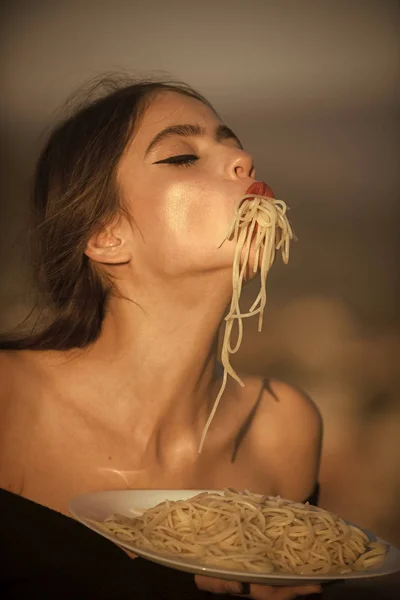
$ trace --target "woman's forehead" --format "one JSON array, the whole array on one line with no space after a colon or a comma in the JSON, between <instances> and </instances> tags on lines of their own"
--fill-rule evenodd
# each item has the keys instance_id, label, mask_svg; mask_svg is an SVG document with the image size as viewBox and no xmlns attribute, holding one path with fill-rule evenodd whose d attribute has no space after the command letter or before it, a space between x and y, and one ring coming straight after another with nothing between
<instances>
[{"instance_id":1,"label":"woman's forehead","mask_svg":"<svg viewBox=\"0 0 400 600\"><path fill-rule=\"evenodd\" d=\"M190 124L199 126L206 129L210 129L210 134L221 123L220 119L212 109L200 100L179 93L167 91L157 95L150 103L143 115L138 128L134 137L134 143L138 145L147 141L163 129L172 125Z\"/></svg>"}]
</instances>

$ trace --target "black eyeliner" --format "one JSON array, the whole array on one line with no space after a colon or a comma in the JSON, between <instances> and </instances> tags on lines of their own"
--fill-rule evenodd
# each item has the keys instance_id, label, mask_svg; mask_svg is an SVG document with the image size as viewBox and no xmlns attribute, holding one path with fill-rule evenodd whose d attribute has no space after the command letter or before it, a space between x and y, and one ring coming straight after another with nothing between
<instances>
[{"instance_id":1,"label":"black eyeliner","mask_svg":"<svg viewBox=\"0 0 400 600\"><path fill-rule=\"evenodd\" d=\"M157 161L151 164L176 164L178 165L196 161L200 158L195 155L190 154L184 155L178 155L170 157Z\"/></svg>"}]
</instances>

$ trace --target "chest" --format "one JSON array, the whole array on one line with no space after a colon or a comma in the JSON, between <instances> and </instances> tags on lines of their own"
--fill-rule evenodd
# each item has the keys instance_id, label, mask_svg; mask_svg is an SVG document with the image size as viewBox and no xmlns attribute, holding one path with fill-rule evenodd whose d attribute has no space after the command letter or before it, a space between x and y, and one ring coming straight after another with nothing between
<instances>
[{"instance_id":1,"label":"chest","mask_svg":"<svg viewBox=\"0 0 400 600\"><path fill-rule=\"evenodd\" d=\"M23 484L20 493L30 499L65 513L68 511L68 501L75 495L99 491L133 489L219 489L230 487L240 490L248 489L256 492L275 494L274 480L267 468L262 471L250 467L244 456L238 463L232 463L224 456L215 455L212 459L196 458L179 463L164 465L155 462L145 465L135 453L133 444L132 453L115 449L96 448L70 447L64 444L58 446L54 444L45 449L38 444L36 452L26 459L22 480Z\"/></svg>"},{"instance_id":2,"label":"chest","mask_svg":"<svg viewBox=\"0 0 400 600\"><path fill-rule=\"evenodd\" d=\"M218 489L230 487L240 490L247 489L261 493L276 494L276 486L268 458L259 467L255 462L246 444L242 444L240 451L233 461L234 435L246 414L246 407L241 417L235 410L221 417L210 434L210 444L202 455L181 452L175 456L165 454L161 461L155 452L143 452L135 437L104 429L97 422L88 422L68 408L63 410L60 403L57 409L44 411L41 417L29 423L21 423L13 438L10 454L10 477L13 481L11 487L15 491L32 500L68 514L68 501L75 495L106 490L141 489Z\"/></svg>"},{"instance_id":3,"label":"chest","mask_svg":"<svg viewBox=\"0 0 400 600\"><path fill-rule=\"evenodd\" d=\"M254 465L250 468L252 458L243 453L239 459L233 462L230 455L216 450L203 455L195 455L184 460L162 463L145 459L135 448L135 439L128 443L126 439L121 443L106 436L85 434L77 431L73 421L64 423L63 432L60 428L57 436L54 426L48 426L47 435L37 433L18 455L21 482L15 491L34 501L68 515L68 500L77 495L99 491L133 489L217 489L232 487L239 490L248 489L253 491L274 494L275 490L274 480L267 468L258 470Z\"/></svg>"}]
</instances>

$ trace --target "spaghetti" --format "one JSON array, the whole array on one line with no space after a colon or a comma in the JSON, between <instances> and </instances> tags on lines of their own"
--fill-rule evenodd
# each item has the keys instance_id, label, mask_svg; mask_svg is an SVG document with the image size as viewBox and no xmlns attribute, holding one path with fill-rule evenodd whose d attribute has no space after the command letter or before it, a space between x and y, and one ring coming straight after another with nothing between
<instances>
[{"instance_id":1,"label":"spaghetti","mask_svg":"<svg viewBox=\"0 0 400 600\"><path fill-rule=\"evenodd\" d=\"M202 452L206 436L226 386L228 374L234 378L240 385L244 385L230 363L230 356L238 351L243 337L243 319L259 314L258 331L262 330L263 314L266 302L266 283L269 270L274 262L276 250L280 250L284 264L288 263L290 242L293 236L292 230L286 215L287 208L285 203L281 200L253 194L247 194L240 201L236 209L234 219L225 239L232 239L235 243L235 251L232 274L232 297L229 311L225 318L225 329L222 346L221 359L224 370L222 384L202 433L198 453ZM239 303L242 287L246 277L251 270L249 263L252 250L254 254L253 274L260 270L260 290L255 301L247 313L241 313ZM234 325L237 325L237 342L233 345L231 341Z\"/></svg>"},{"instance_id":2,"label":"spaghetti","mask_svg":"<svg viewBox=\"0 0 400 600\"><path fill-rule=\"evenodd\" d=\"M349 525L341 518L321 509L305 504L295 503L280 499L247 493L239 493L227 488L222 494L205 492L184 501L164 501L136 518L113 515L101 523L92 521L105 532L125 541L129 541L139 548L167 555L194 560L208 566L269 574L283 572L309 576L363 571L383 563L386 551L385 544L370 541L366 534L355 526Z\"/></svg>"}]
</instances>

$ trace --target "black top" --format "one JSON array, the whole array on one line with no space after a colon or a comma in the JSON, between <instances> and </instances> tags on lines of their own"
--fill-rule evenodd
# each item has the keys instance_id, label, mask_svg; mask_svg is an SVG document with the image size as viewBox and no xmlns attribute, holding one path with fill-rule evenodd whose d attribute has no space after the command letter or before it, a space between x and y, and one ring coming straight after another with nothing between
<instances>
[{"instance_id":1,"label":"black top","mask_svg":"<svg viewBox=\"0 0 400 600\"><path fill-rule=\"evenodd\" d=\"M160 566L140 558L133 560L114 544L71 518L5 490L0 490L0 597L4 600L67 600L201 600L210 599L210 594L198 590L194 583L193 575ZM318 504L319 485L308 500L312 504ZM221 600L226 596L217 595Z\"/></svg>"}]
</instances>

